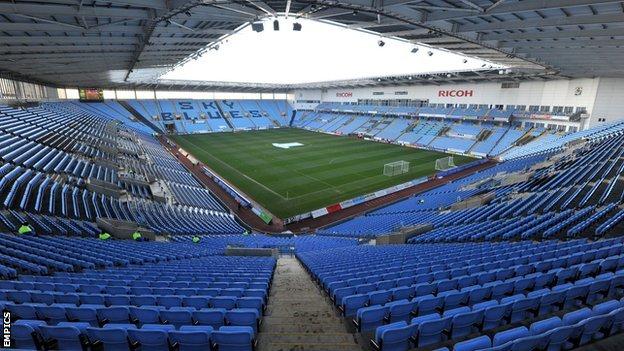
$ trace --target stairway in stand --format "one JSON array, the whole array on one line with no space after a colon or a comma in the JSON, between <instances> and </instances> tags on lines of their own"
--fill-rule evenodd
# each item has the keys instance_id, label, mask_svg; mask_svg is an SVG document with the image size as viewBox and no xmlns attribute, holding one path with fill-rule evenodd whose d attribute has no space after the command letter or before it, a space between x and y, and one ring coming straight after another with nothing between
<instances>
[{"instance_id":1,"label":"stairway in stand","mask_svg":"<svg viewBox=\"0 0 624 351\"><path fill-rule=\"evenodd\" d=\"M329 299L319 291L318 287L296 258L279 258L271 289L267 310L262 323L258 337L258 351L332 350L361 351L362 347L357 344L353 334L349 333L342 319L330 303Z\"/></svg>"}]
</instances>

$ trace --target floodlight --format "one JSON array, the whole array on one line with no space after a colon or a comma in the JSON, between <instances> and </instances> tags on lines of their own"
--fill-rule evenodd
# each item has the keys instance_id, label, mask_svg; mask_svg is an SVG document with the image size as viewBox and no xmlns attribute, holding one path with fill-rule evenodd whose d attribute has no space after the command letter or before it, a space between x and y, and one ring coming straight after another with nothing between
<instances>
[{"instance_id":1,"label":"floodlight","mask_svg":"<svg viewBox=\"0 0 624 351\"><path fill-rule=\"evenodd\" d=\"M300 23L296 22L294 23L293 24L293 31L301 31L302 27L302 25Z\"/></svg>"},{"instance_id":2,"label":"floodlight","mask_svg":"<svg viewBox=\"0 0 624 351\"><path fill-rule=\"evenodd\" d=\"M386 44L385 43L383 40L379 40L378 42L378 46L381 47L382 47Z\"/></svg>"},{"instance_id":3,"label":"floodlight","mask_svg":"<svg viewBox=\"0 0 624 351\"><path fill-rule=\"evenodd\" d=\"M432 56L433 54L433 52L432 51L428 51L427 55L428 53L428 56Z\"/></svg>"}]
</instances>

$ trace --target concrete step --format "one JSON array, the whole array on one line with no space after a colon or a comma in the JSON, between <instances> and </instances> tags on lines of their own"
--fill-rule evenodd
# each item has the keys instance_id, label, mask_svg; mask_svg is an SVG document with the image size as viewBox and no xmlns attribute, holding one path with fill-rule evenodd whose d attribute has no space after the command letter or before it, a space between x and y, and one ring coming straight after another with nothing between
<instances>
[{"instance_id":1,"label":"concrete step","mask_svg":"<svg viewBox=\"0 0 624 351\"><path fill-rule=\"evenodd\" d=\"M337 312L331 307L326 305L311 304L313 305L307 305L303 302L298 303L290 303L282 305L269 305L266 310L266 313L269 314L278 313L283 311L287 312L295 310L302 312L322 312L333 313Z\"/></svg>"},{"instance_id":2,"label":"concrete step","mask_svg":"<svg viewBox=\"0 0 624 351\"><path fill-rule=\"evenodd\" d=\"M276 343L300 343L305 344L310 343L314 344L329 343L329 344L336 343L342 343L346 344L355 342L353 334L345 333L324 333L320 334L306 333L284 333L262 332L258 334L258 341L259 345L265 338L267 342Z\"/></svg>"},{"instance_id":3,"label":"concrete step","mask_svg":"<svg viewBox=\"0 0 624 351\"><path fill-rule=\"evenodd\" d=\"M269 323L264 320L261 326L260 332L269 331L275 333L310 333L314 334L325 333L337 333L346 332L345 326L332 323L296 323L289 318L287 323Z\"/></svg>"},{"instance_id":4,"label":"concrete step","mask_svg":"<svg viewBox=\"0 0 624 351\"><path fill-rule=\"evenodd\" d=\"M332 311L310 311L286 310L277 311L266 313L267 316L280 317L298 318L315 319L325 320L333 318L338 318L339 313Z\"/></svg>"},{"instance_id":5,"label":"concrete step","mask_svg":"<svg viewBox=\"0 0 624 351\"><path fill-rule=\"evenodd\" d=\"M320 299L318 294L313 295L307 294L301 294L301 296L297 295L297 297L293 299L293 294L289 293L281 292L269 295L269 305L274 303L270 298L274 297L279 299L279 301L285 301L286 303L300 301L304 300L310 303L324 303L325 299Z\"/></svg>"},{"instance_id":6,"label":"concrete step","mask_svg":"<svg viewBox=\"0 0 624 351\"><path fill-rule=\"evenodd\" d=\"M269 303L258 336L258 351L314 350L333 351L345 350L350 351L363 349L358 343L355 334L351 334L344 321L325 294L321 291L296 259L292 258L279 258L269 297Z\"/></svg>"},{"instance_id":7,"label":"concrete step","mask_svg":"<svg viewBox=\"0 0 624 351\"><path fill-rule=\"evenodd\" d=\"M341 317L336 316L326 317L320 319L315 317L307 316L294 317L290 315L286 316L282 315L265 315L263 318L263 323L280 325L283 324L301 324L312 325L314 324L337 325L344 329Z\"/></svg>"},{"instance_id":8,"label":"concrete step","mask_svg":"<svg viewBox=\"0 0 624 351\"><path fill-rule=\"evenodd\" d=\"M332 344L324 343L314 344L308 343L304 344L294 343L284 343L268 342L261 345L259 343L258 349L265 351L361 351L363 348L356 344L347 343L341 344Z\"/></svg>"}]
</instances>

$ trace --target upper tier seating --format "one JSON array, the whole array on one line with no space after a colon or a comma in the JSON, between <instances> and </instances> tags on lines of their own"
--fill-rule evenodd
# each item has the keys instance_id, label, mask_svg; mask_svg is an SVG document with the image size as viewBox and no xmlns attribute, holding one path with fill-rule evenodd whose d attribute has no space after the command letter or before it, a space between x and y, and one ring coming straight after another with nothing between
<instances>
[{"instance_id":1,"label":"upper tier seating","mask_svg":"<svg viewBox=\"0 0 624 351\"><path fill-rule=\"evenodd\" d=\"M355 113L364 113L393 116L405 116L434 117L458 120L463 120L467 119L476 120L485 120L508 121L514 112L514 110L504 110L481 108L449 108L434 106L415 107L395 106L371 105L360 104L356 105L347 104L343 104L336 102L323 102L316 107L316 111L341 113L342 112Z\"/></svg>"},{"instance_id":2,"label":"upper tier seating","mask_svg":"<svg viewBox=\"0 0 624 351\"><path fill-rule=\"evenodd\" d=\"M620 158L624 153L624 124L616 124L574 134L577 138L584 137L585 142L572 153L560 156L559 151L563 150L561 142L558 138L551 146L545 145L532 154L525 152L495 166L410 198L355 218L320 230L319 235L362 237L371 237L398 230L403 227L421 224L431 224L434 229L410 240L418 243L480 241L528 239L549 239L554 237L603 236L618 226L624 218L621 206L624 196L621 190L620 178L624 170L624 164ZM492 198L481 206L464 208L452 206L467 199L491 193ZM504 185L506 178L518 176L520 180L510 185ZM551 157L562 158L552 164L547 160ZM566 140L579 140L570 135ZM537 169L529 169L537 164Z\"/></svg>"},{"instance_id":3,"label":"upper tier seating","mask_svg":"<svg viewBox=\"0 0 624 351\"><path fill-rule=\"evenodd\" d=\"M162 99L158 100L128 100L127 103L140 115L163 130L168 131L174 131L180 134L221 132L236 129L244 130L274 128L288 125L292 112L292 108L287 101L277 100L201 100Z\"/></svg>"}]
</instances>

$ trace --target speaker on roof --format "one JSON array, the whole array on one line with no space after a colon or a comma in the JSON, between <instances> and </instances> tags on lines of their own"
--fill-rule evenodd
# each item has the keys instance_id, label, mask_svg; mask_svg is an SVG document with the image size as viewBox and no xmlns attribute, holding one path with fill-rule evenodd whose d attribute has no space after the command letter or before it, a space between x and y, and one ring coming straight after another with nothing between
<instances>
[{"instance_id":1,"label":"speaker on roof","mask_svg":"<svg viewBox=\"0 0 624 351\"><path fill-rule=\"evenodd\" d=\"M262 32L264 30L264 26L262 22L254 22L250 25L252 26L252 30L256 32Z\"/></svg>"},{"instance_id":2,"label":"speaker on roof","mask_svg":"<svg viewBox=\"0 0 624 351\"><path fill-rule=\"evenodd\" d=\"M302 27L302 25L300 23L296 22L294 23L293 24L293 31L301 31Z\"/></svg>"}]
</instances>

